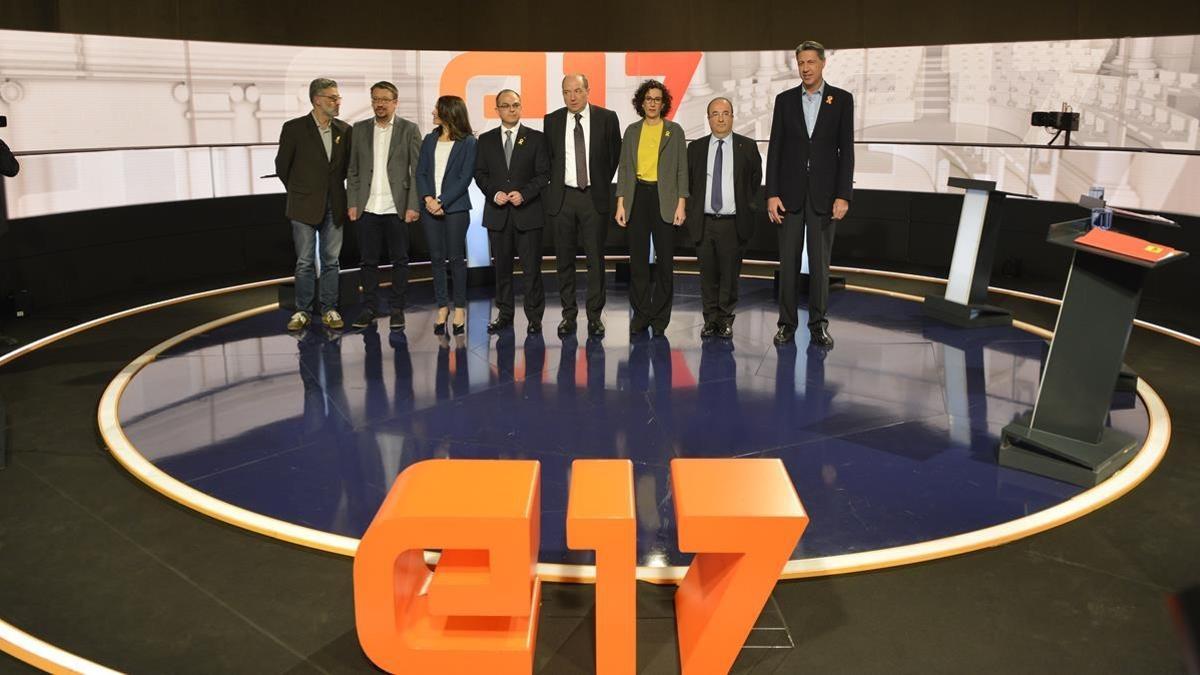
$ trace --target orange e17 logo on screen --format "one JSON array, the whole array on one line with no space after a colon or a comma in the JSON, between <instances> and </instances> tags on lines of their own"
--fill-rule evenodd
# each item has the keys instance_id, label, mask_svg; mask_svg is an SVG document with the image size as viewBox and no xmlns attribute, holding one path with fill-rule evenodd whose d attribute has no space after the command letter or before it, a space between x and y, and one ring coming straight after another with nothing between
<instances>
[{"instance_id":1,"label":"orange e17 logo on screen","mask_svg":"<svg viewBox=\"0 0 1200 675\"><path fill-rule=\"evenodd\" d=\"M453 58L443 70L439 86L439 95L457 95L467 100L467 85L475 77L519 77L520 84L516 89L521 93L523 114L529 117L539 117L560 106L547 104L558 92L559 82L549 83L546 78L548 55L544 52L466 52ZM662 78L663 85L680 97L689 86L704 53L698 52L632 52L625 54L625 76ZM582 73L588 77L591 104L606 106L607 72L605 53L573 52L563 54L563 73ZM495 92L484 95L483 110L485 118L496 118ZM679 106L674 106L667 117L672 118ZM468 100L468 108L474 103Z\"/></svg>"},{"instance_id":2,"label":"orange e17 logo on screen","mask_svg":"<svg viewBox=\"0 0 1200 675\"><path fill-rule=\"evenodd\" d=\"M444 460L419 461L401 473L362 539L353 563L356 628L363 651L377 666L391 673L527 674L532 672L542 585L537 573L540 525L540 462L525 460ZM727 674L809 521L782 462L777 459L674 459L669 467L680 551L696 553L675 595L680 664L684 675ZM632 463L628 460L575 460L571 469L566 525L569 548L595 551L595 669L602 675L634 674L636 662L636 524ZM435 567L425 564L428 549L442 551Z\"/></svg>"}]
</instances>

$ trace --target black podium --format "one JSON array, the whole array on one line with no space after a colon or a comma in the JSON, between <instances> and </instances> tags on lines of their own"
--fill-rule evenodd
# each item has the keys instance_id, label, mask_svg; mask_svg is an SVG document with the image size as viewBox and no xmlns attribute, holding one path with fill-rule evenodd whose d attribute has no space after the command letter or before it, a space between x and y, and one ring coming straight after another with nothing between
<instances>
[{"instance_id":1,"label":"black podium","mask_svg":"<svg viewBox=\"0 0 1200 675\"><path fill-rule=\"evenodd\" d=\"M1098 485L1133 458L1137 439L1105 426L1147 272L1187 256L1184 252L1153 262L1115 251L1082 244L1076 241L1091 229L1088 218L1051 225L1047 241L1073 250L1073 260L1033 411L1025 414L1003 428L997 457L1000 464L1083 486ZM1169 220L1121 211L1116 220L1133 219L1174 225Z\"/></svg>"},{"instance_id":2,"label":"black podium","mask_svg":"<svg viewBox=\"0 0 1200 675\"><path fill-rule=\"evenodd\" d=\"M1008 196L1029 196L996 190L996 182L953 177L948 180L948 186L965 189L947 286L944 296L927 295L922 309L926 315L959 327L979 327L1011 324L1011 314L1008 310L986 304L988 287L1001 224L1004 199Z\"/></svg>"}]
</instances>

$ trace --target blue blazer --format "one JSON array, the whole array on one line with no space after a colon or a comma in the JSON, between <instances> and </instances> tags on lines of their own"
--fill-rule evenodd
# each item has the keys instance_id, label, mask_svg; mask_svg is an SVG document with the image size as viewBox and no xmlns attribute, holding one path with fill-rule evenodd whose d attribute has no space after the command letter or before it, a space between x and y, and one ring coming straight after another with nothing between
<instances>
[{"instance_id":1,"label":"blue blazer","mask_svg":"<svg viewBox=\"0 0 1200 675\"><path fill-rule=\"evenodd\" d=\"M477 151L477 139L472 135L455 142L451 150L440 191L434 184L435 175L434 166L435 151L440 132L436 129L425 136L421 146L416 174L417 184L421 201L428 196L433 196L441 202L445 213L469 211L472 206L468 194L468 188L474 177Z\"/></svg>"}]
</instances>

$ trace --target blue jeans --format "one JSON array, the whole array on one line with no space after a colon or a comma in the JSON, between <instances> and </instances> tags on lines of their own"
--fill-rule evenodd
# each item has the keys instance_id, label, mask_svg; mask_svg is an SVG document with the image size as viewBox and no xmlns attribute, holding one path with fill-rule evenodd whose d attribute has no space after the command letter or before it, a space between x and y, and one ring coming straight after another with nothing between
<instances>
[{"instance_id":1,"label":"blue jeans","mask_svg":"<svg viewBox=\"0 0 1200 675\"><path fill-rule=\"evenodd\" d=\"M332 213L328 210L323 221L319 226L309 225L295 220L291 220L293 240L297 259L295 267L295 299L297 311L312 311L315 292L319 284L319 315L337 308L340 265L339 259L343 237L342 228L335 226ZM314 262L318 231L320 242L320 268L319 281Z\"/></svg>"},{"instance_id":2,"label":"blue jeans","mask_svg":"<svg viewBox=\"0 0 1200 675\"><path fill-rule=\"evenodd\" d=\"M429 249L436 302L439 308L446 307L448 303L447 273L446 269L448 260L453 282L453 303L456 308L466 309L467 264L466 259L466 236L470 221L470 211L449 213L437 218L424 211L421 216Z\"/></svg>"}]
</instances>

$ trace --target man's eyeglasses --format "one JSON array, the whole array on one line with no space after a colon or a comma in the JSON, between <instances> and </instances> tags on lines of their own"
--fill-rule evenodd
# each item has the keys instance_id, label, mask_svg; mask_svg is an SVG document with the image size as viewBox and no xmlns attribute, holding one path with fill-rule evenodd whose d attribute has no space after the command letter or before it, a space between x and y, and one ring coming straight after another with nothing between
<instances>
[{"instance_id":1,"label":"man's eyeglasses","mask_svg":"<svg viewBox=\"0 0 1200 675\"><path fill-rule=\"evenodd\" d=\"M514 103L497 104L497 109L502 110L518 110L521 108L521 104L518 102Z\"/></svg>"},{"instance_id":2,"label":"man's eyeglasses","mask_svg":"<svg viewBox=\"0 0 1200 675\"><path fill-rule=\"evenodd\" d=\"M372 97L371 100L372 104L380 104L395 103L397 99L391 98L378 98Z\"/></svg>"}]
</instances>

